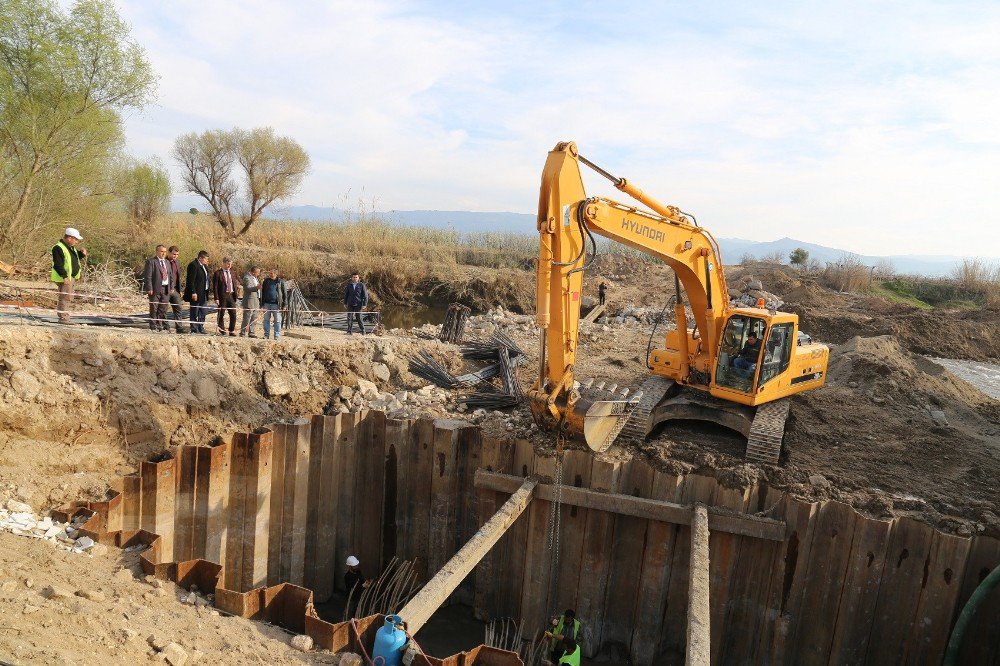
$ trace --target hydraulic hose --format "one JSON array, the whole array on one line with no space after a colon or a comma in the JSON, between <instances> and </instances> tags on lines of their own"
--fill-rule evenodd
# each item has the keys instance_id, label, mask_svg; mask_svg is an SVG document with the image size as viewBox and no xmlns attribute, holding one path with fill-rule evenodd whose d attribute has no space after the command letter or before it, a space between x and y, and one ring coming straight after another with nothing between
<instances>
[{"instance_id":1,"label":"hydraulic hose","mask_svg":"<svg viewBox=\"0 0 1000 666\"><path fill-rule=\"evenodd\" d=\"M1000 566L997 566L980 584L973 593L965 605L952 631L943 662L944 666L956 666L959 662L959 654L965 632L978 611L979 607L987 597L1000 583Z\"/></svg>"}]
</instances>

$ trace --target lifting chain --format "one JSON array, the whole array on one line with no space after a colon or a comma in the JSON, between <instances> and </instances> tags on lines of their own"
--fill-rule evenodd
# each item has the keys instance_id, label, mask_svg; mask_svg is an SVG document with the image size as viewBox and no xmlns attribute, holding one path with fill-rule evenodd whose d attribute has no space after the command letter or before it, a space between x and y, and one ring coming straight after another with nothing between
<instances>
[{"instance_id":1,"label":"lifting chain","mask_svg":"<svg viewBox=\"0 0 1000 666\"><path fill-rule=\"evenodd\" d=\"M560 549L561 509L561 501L563 481L564 434L560 431L557 435L556 456L554 479L554 501L550 503L550 510L548 524L548 549L551 553L550 560L549 601L550 606L554 607L555 603L558 580Z\"/></svg>"}]
</instances>

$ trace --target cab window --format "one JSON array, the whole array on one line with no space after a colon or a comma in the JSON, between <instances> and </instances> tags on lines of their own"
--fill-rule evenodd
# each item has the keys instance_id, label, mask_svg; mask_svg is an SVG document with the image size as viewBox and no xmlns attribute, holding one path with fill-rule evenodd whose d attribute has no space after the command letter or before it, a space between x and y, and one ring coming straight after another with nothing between
<instances>
[{"instance_id":1,"label":"cab window","mask_svg":"<svg viewBox=\"0 0 1000 666\"><path fill-rule=\"evenodd\" d=\"M738 315L730 318L727 322L723 332L716 370L716 384L725 387L749 393L753 391L754 378L760 359L763 336L766 329L766 320L747 316Z\"/></svg>"},{"instance_id":2,"label":"cab window","mask_svg":"<svg viewBox=\"0 0 1000 666\"><path fill-rule=\"evenodd\" d=\"M788 367L792 349L792 339L793 327L791 323L772 325L763 349L764 354L762 367L758 385L762 385L784 372Z\"/></svg>"}]
</instances>

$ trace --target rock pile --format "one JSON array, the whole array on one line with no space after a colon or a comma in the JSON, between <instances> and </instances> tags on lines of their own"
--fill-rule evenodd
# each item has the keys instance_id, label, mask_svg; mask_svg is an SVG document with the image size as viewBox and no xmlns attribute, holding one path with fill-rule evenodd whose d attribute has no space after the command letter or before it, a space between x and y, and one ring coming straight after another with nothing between
<instances>
[{"instance_id":1,"label":"rock pile","mask_svg":"<svg viewBox=\"0 0 1000 666\"><path fill-rule=\"evenodd\" d=\"M739 277L734 286L729 286L729 295L731 304L738 307L756 307L759 299L763 298L767 309L775 310L783 306L783 301L775 294L765 291L760 280L749 274Z\"/></svg>"}]
</instances>

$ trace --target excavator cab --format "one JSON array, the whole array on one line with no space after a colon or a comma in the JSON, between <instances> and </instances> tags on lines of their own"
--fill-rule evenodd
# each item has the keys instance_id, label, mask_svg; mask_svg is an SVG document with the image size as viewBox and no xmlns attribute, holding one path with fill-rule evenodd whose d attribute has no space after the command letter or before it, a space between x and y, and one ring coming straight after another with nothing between
<instances>
[{"instance_id":1,"label":"excavator cab","mask_svg":"<svg viewBox=\"0 0 1000 666\"><path fill-rule=\"evenodd\" d=\"M760 361L760 352L765 347L762 343L767 326L766 319L750 316L736 315L729 318L723 331L716 368L715 379L716 385L751 395L754 389L754 381ZM758 353L756 359L744 363L741 368L738 364L741 352L746 346L751 335L758 340Z\"/></svg>"}]
</instances>

